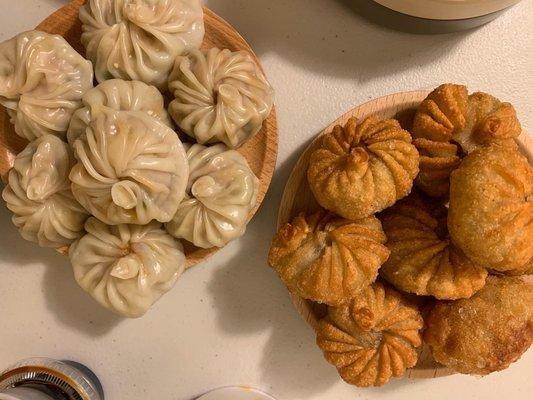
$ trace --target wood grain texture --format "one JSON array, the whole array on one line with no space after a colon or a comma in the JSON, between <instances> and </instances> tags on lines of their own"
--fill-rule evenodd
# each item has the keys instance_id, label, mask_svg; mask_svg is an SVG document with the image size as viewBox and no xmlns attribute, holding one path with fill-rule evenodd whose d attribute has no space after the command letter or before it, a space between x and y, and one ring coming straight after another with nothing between
<instances>
[{"instance_id":1,"label":"wood grain texture","mask_svg":"<svg viewBox=\"0 0 533 400\"><path fill-rule=\"evenodd\" d=\"M357 107L340 117L324 130L317 138L322 134L329 132L337 125L343 125L352 117L363 119L369 116L374 115L386 118L396 117L404 127L408 125L414 114L414 110L427 95L429 91L414 91L393 94L370 101ZM286 184L280 205L277 223L278 229L302 211L311 212L319 207L314 198L307 182L307 172L310 156L317 145L316 138L299 158ZM431 378L449 375L454 372L436 363L433 359L428 348L424 347L421 351L418 364L415 368L408 371L406 375L410 378ZM325 313L325 307L291 294L292 301L297 310L309 325L316 330L318 321ZM527 155L529 162L533 164L533 139L523 132L519 139L521 150Z\"/></svg>"},{"instance_id":2,"label":"wood grain texture","mask_svg":"<svg viewBox=\"0 0 533 400\"><path fill-rule=\"evenodd\" d=\"M275 106L263 126L261 131L241 146L238 150L246 159L260 182L257 204L250 214L249 219L253 217L263 201L271 181L275 167L277 155L277 125ZM80 41L81 31L81 23L78 18L79 9L86 0L75 0L51 15L35 28L38 30L63 36L80 54L85 55L85 50ZM229 49L233 51L243 50L249 52L260 67L259 60L249 45L232 26L209 9L204 8L204 19L206 31L202 48L216 47ZM0 174L4 182L17 154L25 147L27 141L16 134L7 114L4 108L0 106ZM217 252L218 248L206 249L200 249L188 243L184 243L187 260L187 269L205 260ZM63 247L59 252L66 254L68 249Z\"/></svg>"}]
</instances>

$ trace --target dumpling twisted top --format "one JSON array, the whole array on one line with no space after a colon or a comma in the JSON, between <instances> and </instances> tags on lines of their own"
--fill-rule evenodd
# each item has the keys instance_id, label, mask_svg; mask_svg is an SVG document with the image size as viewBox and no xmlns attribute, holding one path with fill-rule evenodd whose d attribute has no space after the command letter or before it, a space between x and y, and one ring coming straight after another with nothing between
<instances>
[{"instance_id":1,"label":"dumpling twisted top","mask_svg":"<svg viewBox=\"0 0 533 400\"><path fill-rule=\"evenodd\" d=\"M69 248L69 255L77 283L103 306L120 315L131 318L141 317L164 294L172 288L185 267L185 258L182 245L164 231L159 223L155 222L142 226L138 225L123 225L109 226L92 217L87 220L85 226L86 234Z\"/></svg>"},{"instance_id":2,"label":"dumpling twisted top","mask_svg":"<svg viewBox=\"0 0 533 400\"><path fill-rule=\"evenodd\" d=\"M154 219L161 222L167 222L171 220L184 196L189 172L185 151L176 133L159 121L142 111L107 111L98 114L90 123L85 133L74 142L75 154L78 162L73 168L70 175L74 195L82 205L101 221L112 225L126 223L145 224Z\"/></svg>"},{"instance_id":3,"label":"dumpling twisted top","mask_svg":"<svg viewBox=\"0 0 533 400\"><path fill-rule=\"evenodd\" d=\"M97 80L101 82L114 77L129 80L138 80L156 86L161 89L166 88L167 79L176 57L201 45L204 34L203 12L200 0L89 0L80 10L79 15L83 30L81 40L86 49L88 58L93 61Z\"/></svg>"},{"instance_id":4,"label":"dumpling twisted top","mask_svg":"<svg viewBox=\"0 0 533 400\"><path fill-rule=\"evenodd\" d=\"M380 270L380 275L396 287L401 290L423 296L430 295L440 299L452 300L460 298L467 298L484 286L487 273L486 269L468 259L461 250L451 243L447 229L446 220L448 211L445 207L415 193L386 210L380 217L387 239L387 247L392 253Z\"/></svg>"},{"instance_id":5,"label":"dumpling twisted top","mask_svg":"<svg viewBox=\"0 0 533 400\"><path fill-rule=\"evenodd\" d=\"M421 332L424 323L421 315L417 309L408 303L400 293L378 281L367 288L350 302L338 307L328 307L328 314L319 324L317 331L317 344L323 350L326 360L337 367L338 372L346 382L360 387L381 386L388 382L391 377L401 377L406 370L416 365L418 358L417 348L422 345Z\"/></svg>"},{"instance_id":6,"label":"dumpling twisted top","mask_svg":"<svg viewBox=\"0 0 533 400\"><path fill-rule=\"evenodd\" d=\"M86 93L82 99L83 107L77 110L73 115L67 134L68 141L72 146L76 139L84 133L93 118L100 112L102 108L107 108L118 111L142 111L153 117L158 119L166 125L172 128L172 124L165 108L163 96L156 88L139 81L126 81L119 79L111 79L100 84Z\"/></svg>"},{"instance_id":7,"label":"dumpling twisted top","mask_svg":"<svg viewBox=\"0 0 533 400\"><path fill-rule=\"evenodd\" d=\"M323 135L311 155L308 172L308 180L312 191L319 204L345 218L356 219L367 217L392 205L399 199L409 194L418 171L419 158L417 150L411 143L411 135L401 128L396 119L381 120L375 117L369 117L359 124L355 118L351 118L344 127L336 126L332 132Z\"/></svg>"},{"instance_id":8,"label":"dumpling twisted top","mask_svg":"<svg viewBox=\"0 0 533 400\"><path fill-rule=\"evenodd\" d=\"M75 200L70 189L69 172L74 162L74 158L68 145L53 135L45 135L29 143L25 149L17 155L14 165L9 174L8 182L2 194L7 206L14 214L12 219L24 239L37 243L43 247L52 247L57 248L68 245L82 235L83 225L88 215L81 205Z\"/></svg>"},{"instance_id":9,"label":"dumpling twisted top","mask_svg":"<svg viewBox=\"0 0 533 400\"><path fill-rule=\"evenodd\" d=\"M93 75L91 63L80 55L60 36L37 31L28 31L0 44L0 104L5 106L15 126L16 134L31 141L46 134L52 134L64 139L72 114L80 107L82 95L92 87Z\"/></svg>"},{"instance_id":10,"label":"dumpling twisted top","mask_svg":"<svg viewBox=\"0 0 533 400\"><path fill-rule=\"evenodd\" d=\"M268 261L291 291L304 298L331 305L339 305L352 298L376 279L378 270L388 257L390 253L384 245L386 239L379 220L373 216L352 222L321 211L306 217L303 213L280 229L273 239Z\"/></svg>"},{"instance_id":11,"label":"dumpling twisted top","mask_svg":"<svg viewBox=\"0 0 533 400\"><path fill-rule=\"evenodd\" d=\"M190 172L187 190L187 198L179 205L178 209L171 222L166 224L167 231L177 238L184 238L196 246L204 248L221 247L244 234L249 214L256 203L259 182L243 156L235 150L230 150L223 144L206 147L195 143L187 152Z\"/></svg>"},{"instance_id":12,"label":"dumpling twisted top","mask_svg":"<svg viewBox=\"0 0 533 400\"><path fill-rule=\"evenodd\" d=\"M463 153L469 153L478 148L493 143L504 145L514 144L514 140L521 132L521 127L512 104L503 103L491 95L479 92L469 95L466 86L453 84L443 84L430 93L420 105L417 111L412 129L413 141L420 153L420 172L416 181L417 186L427 194L436 197L445 197L449 193L449 175L459 164Z\"/></svg>"},{"instance_id":13,"label":"dumpling twisted top","mask_svg":"<svg viewBox=\"0 0 533 400\"><path fill-rule=\"evenodd\" d=\"M469 258L489 268L502 272L525 271L533 267L533 168L515 146L493 144L474 151L463 160L459 168L454 171L451 176L450 203L448 225L452 239L465 253Z\"/></svg>"},{"instance_id":14,"label":"dumpling twisted top","mask_svg":"<svg viewBox=\"0 0 533 400\"><path fill-rule=\"evenodd\" d=\"M273 104L273 90L261 71L250 55L244 51L235 52L213 48L205 51L192 51L188 56L178 57L169 80L169 87L175 98L169 106L169 113L182 130L201 144L222 142L231 148L237 147L260 130L263 122L270 114Z\"/></svg>"},{"instance_id":15,"label":"dumpling twisted top","mask_svg":"<svg viewBox=\"0 0 533 400\"><path fill-rule=\"evenodd\" d=\"M521 125L517 117L515 109L510 103L502 102L490 94L479 92L471 94L468 98L468 103L466 113L466 123L465 128L453 135L453 140L459 143L462 149L465 153L469 153L482 146L493 143L497 143L501 145L511 145L515 142L513 139L518 137L522 131Z\"/></svg>"}]
</instances>

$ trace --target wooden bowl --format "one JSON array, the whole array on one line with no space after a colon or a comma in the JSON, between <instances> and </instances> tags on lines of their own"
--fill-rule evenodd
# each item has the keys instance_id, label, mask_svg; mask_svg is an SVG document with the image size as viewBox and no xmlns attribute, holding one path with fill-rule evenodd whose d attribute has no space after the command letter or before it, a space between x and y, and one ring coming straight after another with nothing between
<instances>
[{"instance_id":1,"label":"wooden bowl","mask_svg":"<svg viewBox=\"0 0 533 400\"><path fill-rule=\"evenodd\" d=\"M329 132L337 125L343 125L352 117L363 119L372 115L388 118L394 117L398 119L403 126L409 126L417 106L427 95L429 91L414 91L393 94L372 100L357 107L343 115L324 130L310 145L303 153L297 162L286 184L279 211L277 224L278 229L289 221L301 211L311 212L319 208L318 204L310 190L307 180L307 172L310 156L317 145L317 140L320 135ZM428 348L423 346L417 366L407 371L408 378L431 378L449 375L454 372L436 363L433 359ZM325 313L325 306L303 299L291 293L291 297L295 307L308 324L316 330L318 321ZM519 142L522 152L527 155L529 162L533 164L533 139L524 133L519 138Z\"/></svg>"},{"instance_id":2,"label":"wooden bowl","mask_svg":"<svg viewBox=\"0 0 533 400\"><path fill-rule=\"evenodd\" d=\"M238 150L247 160L252 170L259 179L260 183L257 204L250 214L249 219L253 217L263 201L271 181L277 159L277 124L275 107L264 123L261 131L239 148ZM35 28L38 30L63 36L80 54L85 55L85 50L80 41L81 35L81 23L78 17L78 10L86 0L74 0L48 17ZM258 58L248 44L233 27L220 17L210 10L204 7L204 19L206 32L202 48L216 47L229 49L233 51L243 50L250 53L258 65L260 65ZM4 108L0 106L0 175L5 183L8 172L13 165L15 157L26 145L27 141L16 134L7 114ZM183 240L187 259L187 269L208 258L218 251L218 248L204 249L198 248ZM68 248L58 249L63 254L67 254Z\"/></svg>"}]
</instances>

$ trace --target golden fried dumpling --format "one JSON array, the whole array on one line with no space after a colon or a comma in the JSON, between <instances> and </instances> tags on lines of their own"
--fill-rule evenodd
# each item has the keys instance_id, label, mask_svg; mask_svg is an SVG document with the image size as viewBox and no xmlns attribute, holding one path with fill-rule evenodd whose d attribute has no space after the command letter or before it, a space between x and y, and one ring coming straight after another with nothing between
<instances>
[{"instance_id":1,"label":"golden fried dumpling","mask_svg":"<svg viewBox=\"0 0 533 400\"><path fill-rule=\"evenodd\" d=\"M428 95L418 108L412 128L413 142L420 153L420 172L416 180L417 187L427 194L436 197L442 197L447 195L449 188L449 174L461 163L458 154L459 148L454 144L450 142L455 134L463 130L466 125L466 115L468 99L467 86L451 84L445 84L440 86Z\"/></svg>"},{"instance_id":2,"label":"golden fried dumpling","mask_svg":"<svg viewBox=\"0 0 533 400\"><path fill-rule=\"evenodd\" d=\"M449 177L452 171L458 167L461 161L458 155L458 146L452 143L434 141L423 138L413 139L413 142L420 154L420 172L415 181L418 188L427 194L434 197L443 197L447 195L449 191Z\"/></svg>"},{"instance_id":3,"label":"golden fried dumpling","mask_svg":"<svg viewBox=\"0 0 533 400\"><path fill-rule=\"evenodd\" d=\"M381 218L384 230L388 240L386 244L391 253L389 259L381 268L380 275L397 288L401 290L423 296L431 295L439 299L450 300L469 297L484 286L487 273L486 269L468 259L462 251L450 242L446 224L447 209L442 205L434 202L415 193L384 212Z\"/></svg>"},{"instance_id":4,"label":"golden fried dumpling","mask_svg":"<svg viewBox=\"0 0 533 400\"><path fill-rule=\"evenodd\" d=\"M524 282L517 278L489 276L486 286L469 299L464 299L453 302L439 302L431 311L426 321L426 330L423 338L429 345L435 360L460 373L483 375L505 369L514 362L529 348L533 341L533 285Z\"/></svg>"},{"instance_id":5,"label":"golden fried dumpling","mask_svg":"<svg viewBox=\"0 0 533 400\"><path fill-rule=\"evenodd\" d=\"M533 168L516 147L493 144L479 149L468 155L451 175L450 201L448 221L448 226L452 239L465 253L470 259L491 269L502 272L509 271L524 271L533 267Z\"/></svg>"},{"instance_id":6,"label":"golden fried dumpling","mask_svg":"<svg viewBox=\"0 0 533 400\"><path fill-rule=\"evenodd\" d=\"M329 307L327 316L319 322L317 333L317 343L324 353L325 359L336 367L341 377L348 383L361 387L380 386L388 382L391 377L401 377L406 370L416 365L418 358L417 348L422 344L421 333L424 323L421 315L417 308L406 300L402 294L378 281L371 285L349 303L336 307Z\"/></svg>"},{"instance_id":7,"label":"golden fried dumpling","mask_svg":"<svg viewBox=\"0 0 533 400\"><path fill-rule=\"evenodd\" d=\"M355 221L346 220L321 211L306 217L303 213L298 215L291 223L287 223L274 237L269 255L269 265L274 268L291 291L304 298L331 305L338 305L352 298L376 279L378 270L390 253L384 245L386 239L379 220L373 216Z\"/></svg>"},{"instance_id":8,"label":"golden fried dumpling","mask_svg":"<svg viewBox=\"0 0 533 400\"><path fill-rule=\"evenodd\" d=\"M465 128L453 135L453 140L460 144L462 149L465 153L469 153L482 146L492 143L498 143L503 145L515 143L513 139L519 136L522 130L514 108L510 103L503 103L492 95L480 92L477 92L469 96L466 115L466 123Z\"/></svg>"},{"instance_id":9,"label":"golden fried dumpling","mask_svg":"<svg viewBox=\"0 0 533 400\"><path fill-rule=\"evenodd\" d=\"M329 133L323 135L319 140L317 148L311 154L308 172L308 179L310 187L319 204L345 218L354 219L365 218L392 205L399 199L409 194L418 171L419 155L411 140L410 134L401 128L398 121L392 119L382 120L376 117L369 117L359 124L355 118L350 119L344 127L338 125Z\"/></svg>"}]
</instances>

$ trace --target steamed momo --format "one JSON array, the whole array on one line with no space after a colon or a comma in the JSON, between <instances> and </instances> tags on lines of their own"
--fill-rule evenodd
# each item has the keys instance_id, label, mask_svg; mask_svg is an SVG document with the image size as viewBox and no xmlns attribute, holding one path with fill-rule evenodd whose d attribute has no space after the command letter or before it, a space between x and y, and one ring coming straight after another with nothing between
<instances>
[{"instance_id":1,"label":"steamed momo","mask_svg":"<svg viewBox=\"0 0 533 400\"><path fill-rule=\"evenodd\" d=\"M270 114L273 104L273 90L261 71L250 55L244 51L235 52L213 48L205 51L194 50L188 55L177 58L169 80L169 87L175 98L169 106L169 113L182 130L201 144L221 142L232 148L236 148L260 130L264 121Z\"/></svg>"},{"instance_id":2,"label":"steamed momo","mask_svg":"<svg viewBox=\"0 0 533 400\"><path fill-rule=\"evenodd\" d=\"M134 318L140 317L146 313L153 303L172 288L185 267L185 258L182 245L163 230L159 223L153 222L147 225L125 225L109 226L94 218L89 218L84 226L88 233L70 247L69 254L77 283L103 306L125 317Z\"/></svg>"},{"instance_id":3,"label":"steamed momo","mask_svg":"<svg viewBox=\"0 0 533 400\"><path fill-rule=\"evenodd\" d=\"M88 216L85 210L74 198L70 189L69 173L74 160L68 145L53 135L45 135L30 143L15 159L14 166L9 173L8 183L2 194L8 208L14 213L13 222L19 229L20 233L24 239L37 243L41 246L58 248L70 244L81 236L83 231L83 225Z\"/></svg>"},{"instance_id":4,"label":"steamed momo","mask_svg":"<svg viewBox=\"0 0 533 400\"><path fill-rule=\"evenodd\" d=\"M72 114L81 104L81 98L88 89L92 88L93 74L91 63L80 55L60 36L37 31L28 31L0 44L0 104L5 107L15 126L15 130L18 135L31 141L46 134L52 134L64 139Z\"/></svg>"},{"instance_id":5,"label":"steamed momo","mask_svg":"<svg viewBox=\"0 0 533 400\"><path fill-rule=\"evenodd\" d=\"M201 45L204 34L203 12L200 0L89 0L80 10L79 15L83 31L80 42L86 47L87 57L94 62L96 79L100 82L113 78L119 78L127 80L138 80L161 88L166 87L168 77L176 57Z\"/></svg>"},{"instance_id":6,"label":"steamed momo","mask_svg":"<svg viewBox=\"0 0 533 400\"><path fill-rule=\"evenodd\" d=\"M187 192L187 197L179 206L174 218L166 226L169 233L178 238L184 238L198 247L206 248L215 247L222 247L229 242L244 234L249 214L256 203L259 182L243 156L235 150L228 150L225 145L220 144L209 147L195 144L187 152L190 170Z\"/></svg>"},{"instance_id":7,"label":"steamed momo","mask_svg":"<svg viewBox=\"0 0 533 400\"><path fill-rule=\"evenodd\" d=\"M171 220L185 194L189 169L184 148L175 132L156 119L141 111L114 111L107 109L97 113L88 126L85 133L74 142L74 151L78 162L73 168L70 174L74 196L93 215L105 223L113 225L126 223L137 224L146 224L153 220L166 223Z\"/></svg>"},{"instance_id":8,"label":"steamed momo","mask_svg":"<svg viewBox=\"0 0 533 400\"><path fill-rule=\"evenodd\" d=\"M118 79L114 79L103 82L89 91L82 97L83 107L75 112L72 118L67 134L68 141L72 145L76 139L84 133L94 115L97 114L102 107L106 107L118 111L141 111L145 112L149 115L156 118L171 128L172 124L165 108L163 96L156 88L139 81L126 81Z\"/></svg>"}]
</instances>

